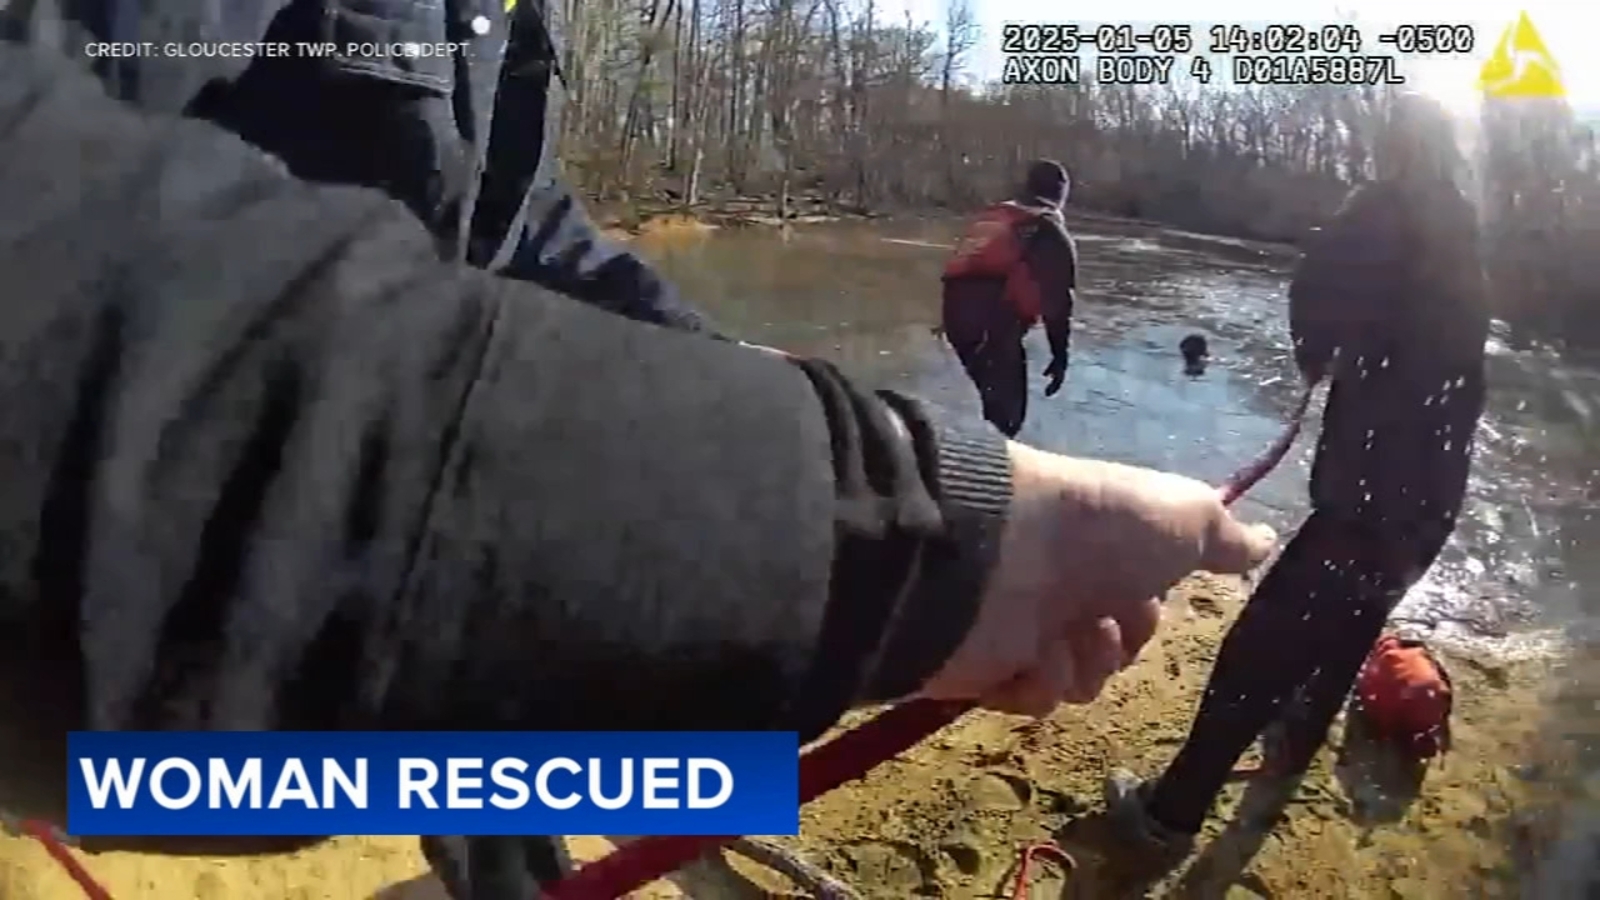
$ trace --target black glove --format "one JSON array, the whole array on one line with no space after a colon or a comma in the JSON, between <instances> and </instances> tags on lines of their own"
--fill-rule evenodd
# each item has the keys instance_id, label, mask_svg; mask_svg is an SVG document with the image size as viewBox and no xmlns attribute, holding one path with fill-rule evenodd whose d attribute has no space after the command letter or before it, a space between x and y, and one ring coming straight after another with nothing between
<instances>
[{"instance_id":1,"label":"black glove","mask_svg":"<svg viewBox=\"0 0 1600 900\"><path fill-rule=\"evenodd\" d=\"M1052 397L1061 390L1068 362L1067 356L1064 354L1052 360L1043 373L1049 380L1044 392L1046 398Z\"/></svg>"}]
</instances>

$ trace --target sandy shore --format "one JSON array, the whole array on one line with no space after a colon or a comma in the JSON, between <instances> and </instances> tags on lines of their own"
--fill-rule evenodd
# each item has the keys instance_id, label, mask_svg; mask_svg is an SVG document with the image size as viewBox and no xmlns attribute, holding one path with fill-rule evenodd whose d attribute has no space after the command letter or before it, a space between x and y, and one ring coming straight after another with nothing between
<instances>
[{"instance_id":1,"label":"sandy shore","mask_svg":"<svg viewBox=\"0 0 1600 900\"><path fill-rule=\"evenodd\" d=\"M1383 768L1367 755L1325 752L1280 824L1262 839L1223 826L1243 788L1237 785L1205 834L1210 847L1188 873L1152 887L1139 884L1138 862L1118 853L1098 816L1100 777L1114 765L1156 772L1182 740L1217 642L1241 600L1236 582L1197 577L1175 591L1166 627L1138 664L1120 677L1100 702L1038 722L996 715L971 715L901 758L806 808L802 837L781 839L870 898L1009 896L1008 879L1019 845L1055 837L1078 861L1070 877L1052 862L1041 863L1032 897L1205 896L1248 898L1426 898L1515 896L1530 859L1551 838L1552 800L1572 791L1548 738L1545 664L1500 665L1447 655L1457 687L1455 750L1430 770L1417 798L1407 805L1376 775ZM436 900L440 897L411 838L344 838L296 855L237 859L169 859L126 854L101 854L86 861L119 900L192 897L198 900ZM76 888L32 841L0 837L0 896L10 900L79 900ZM710 864L678 880L698 898L800 895L770 873L737 862L737 872ZM578 856L589 857L606 847L598 838L575 839ZM657 884L644 897L682 896L678 888Z\"/></svg>"}]
</instances>

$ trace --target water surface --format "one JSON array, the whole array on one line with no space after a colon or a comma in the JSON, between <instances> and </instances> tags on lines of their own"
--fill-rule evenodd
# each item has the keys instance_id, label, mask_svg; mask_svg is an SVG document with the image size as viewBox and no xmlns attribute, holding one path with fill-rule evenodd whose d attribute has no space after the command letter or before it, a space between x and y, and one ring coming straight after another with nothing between
<instances>
[{"instance_id":1,"label":"water surface","mask_svg":"<svg viewBox=\"0 0 1600 900\"><path fill-rule=\"evenodd\" d=\"M1290 361L1284 293L1293 255L1125 222L1076 222L1081 260L1081 287L1065 388L1052 400L1042 396L1048 351L1042 328L1026 339L1034 380L1022 439L1051 450L1161 467L1217 483L1275 439L1297 399L1297 377ZM1600 369L1540 348L1513 350L1499 336L1490 345L1491 408L1479 432L1477 462L1462 523L1442 558L1395 616L1442 639L1467 639L1507 654L1541 649L1552 634L1590 629L1600 618L1600 519L1600 425ZM785 235L770 229L740 229L649 242L644 247L687 294L740 337L830 359L859 377L978 415L977 395L949 348L931 329L938 322L938 274L955 227L946 221L802 226ZM1239 504L1244 514L1290 528L1306 513L1305 493L1314 422L1289 460ZM1207 335L1214 359L1205 375L1185 377L1176 346L1191 331Z\"/></svg>"}]
</instances>

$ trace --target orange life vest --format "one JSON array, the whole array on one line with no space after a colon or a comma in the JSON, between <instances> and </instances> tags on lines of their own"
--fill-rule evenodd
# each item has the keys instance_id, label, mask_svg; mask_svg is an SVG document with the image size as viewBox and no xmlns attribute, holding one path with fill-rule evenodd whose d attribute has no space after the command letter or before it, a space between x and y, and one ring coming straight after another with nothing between
<instances>
[{"instance_id":1,"label":"orange life vest","mask_svg":"<svg viewBox=\"0 0 1600 900\"><path fill-rule=\"evenodd\" d=\"M1361 711L1377 738L1400 744L1418 759L1429 759L1449 749L1450 739L1449 720L1453 705L1453 689L1447 672L1424 645L1387 633L1374 645L1358 677L1356 689Z\"/></svg>"},{"instance_id":2,"label":"orange life vest","mask_svg":"<svg viewBox=\"0 0 1600 900\"><path fill-rule=\"evenodd\" d=\"M1024 206L1010 200L989 207L974 218L958 241L943 273L945 280L972 278L996 279L1004 282L1003 297L1027 326L1039 320L1042 309L1041 291L1024 258L1026 248L1022 236L1023 228L1050 214L1049 210Z\"/></svg>"}]
</instances>

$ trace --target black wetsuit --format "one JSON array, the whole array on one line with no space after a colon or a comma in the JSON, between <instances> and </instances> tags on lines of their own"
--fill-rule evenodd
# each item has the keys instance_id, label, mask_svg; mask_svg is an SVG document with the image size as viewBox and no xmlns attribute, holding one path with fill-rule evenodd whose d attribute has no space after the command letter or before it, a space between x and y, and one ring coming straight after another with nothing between
<instances>
[{"instance_id":1,"label":"black wetsuit","mask_svg":"<svg viewBox=\"0 0 1600 900\"><path fill-rule=\"evenodd\" d=\"M1028 393L1028 370L1023 338L1033 324L1007 302L1003 278L946 278L943 283L942 319L945 335L980 394L984 418L1009 438L1017 435L1026 417ZM1042 217L1026 228L1021 265L1026 266L1038 290L1041 309L1053 357L1066 366L1076 285L1077 261L1075 244L1059 219Z\"/></svg>"},{"instance_id":2,"label":"black wetsuit","mask_svg":"<svg viewBox=\"0 0 1600 900\"><path fill-rule=\"evenodd\" d=\"M1260 583L1221 646L1188 740L1147 797L1153 818L1179 833L1196 833L1241 754L1277 719L1286 717L1287 771L1302 772L1320 747L1391 610L1434 561L1453 530L1467 487L1473 435L1485 403L1484 352L1489 317L1472 208L1452 185L1379 184L1359 190L1308 251L1289 290L1297 359L1307 373L1333 373L1311 480L1312 513Z\"/></svg>"}]
</instances>

